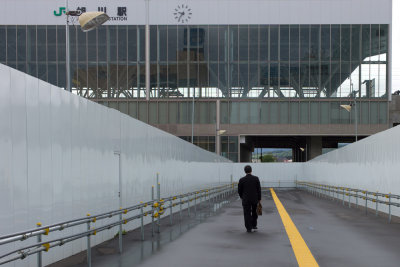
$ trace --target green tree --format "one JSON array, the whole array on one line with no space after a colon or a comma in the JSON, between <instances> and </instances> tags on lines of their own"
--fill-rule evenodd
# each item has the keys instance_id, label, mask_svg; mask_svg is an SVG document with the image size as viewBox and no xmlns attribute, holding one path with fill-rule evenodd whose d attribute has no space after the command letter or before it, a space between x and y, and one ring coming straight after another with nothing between
<instances>
[{"instance_id":1,"label":"green tree","mask_svg":"<svg viewBox=\"0 0 400 267\"><path fill-rule=\"evenodd\" d=\"M261 158L260 156L261 162L276 162L276 158L271 154L265 154L267 155L263 155Z\"/></svg>"}]
</instances>

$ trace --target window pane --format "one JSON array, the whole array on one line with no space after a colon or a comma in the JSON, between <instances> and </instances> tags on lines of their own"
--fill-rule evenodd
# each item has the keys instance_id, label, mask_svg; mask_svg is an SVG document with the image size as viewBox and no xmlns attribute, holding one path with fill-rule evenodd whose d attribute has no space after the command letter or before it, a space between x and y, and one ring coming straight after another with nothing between
<instances>
[{"instance_id":1,"label":"window pane","mask_svg":"<svg viewBox=\"0 0 400 267\"><path fill-rule=\"evenodd\" d=\"M147 102L139 102L139 120L143 121L143 122L147 123Z\"/></svg>"},{"instance_id":2,"label":"window pane","mask_svg":"<svg viewBox=\"0 0 400 267\"><path fill-rule=\"evenodd\" d=\"M239 118L240 110L239 112L240 107L238 102L231 102L230 109L230 123L233 124L238 124L239 122Z\"/></svg>"},{"instance_id":3,"label":"window pane","mask_svg":"<svg viewBox=\"0 0 400 267\"><path fill-rule=\"evenodd\" d=\"M387 103L383 102L380 102L379 105L379 124L386 124L387 122Z\"/></svg>"},{"instance_id":4,"label":"window pane","mask_svg":"<svg viewBox=\"0 0 400 267\"><path fill-rule=\"evenodd\" d=\"M15 65L16 57L17 46L16 33L16 26L7 26L7 62L10 63L14 63ZM44 42L42 41L43 39L41 38L41 43L43 47L44 45L44 51L46 51L45 34L45 30L44 30ZM41 36L43 38L43 29L42 27ZM46 55L44 53L44 59Z\"/></svg>"},{"instance_id":5,"label":"window pane","mask_svg":"<svg viewBox=\"0 0 400 267\"><path fill-rule=\"evenodd\" d=\"M239 29L239 60L242 61L247 61L249 58L248 54L249 52L249 43L248 45L249 39L249 33L248 26L240 26Z\"/></svg>"},{"instance_id":6,"label":"window pane","mask_svg":"<svg viewBox=\"0 0 400 267\"><path fill-rule=\"evenodd\" d=\"M188 117L189 111L188 106L186 102L180 102L179 105L179 124L185 124L189 123Z\"/></svg>"},{"instance_id":7,"label":"window pane","mask_svg":"<svg viewBox=\"0 0 400 267\"><path fill-rule=\"evenodd\" d=\"M310 123L313 124L319 124L319 102L311 102L310 105Z\"/></svg>"},{"instance_id":8,"label":"window pane","mask_svg":"<svg viewBox=\"0 0 400 267\"><path fill-rule=\"evenodd\" d=\"M344 61L349 61L350 59L350 25L341 25L341 60Z\"/></svg>"},{"instance_id":9,"label":"window pane","mask_svg":"<svg viewBox=\"0 0 400 267\"><path fill-rule=\"evenodd\" d=\"M331 74L330 72L331 80L331 86L329 94L330 97L338 97L338 95L340 88L341 82L340 77L341 79L340 70L340 64L338 63L333 63L332 61L331 66Z\"/></svg>"},{"instance_id":10,"label":"window pane","mask_svg":"<svg viewBox=\"0 0 400 267\"><path fill-rule=\"evenodd\" d=\"M288 61L289 59L289 26L287 25L281 25L280 28L280 60L284 61Z\"/></svg>"},{"instance_id":11,"label":"window pane","mask_svg":"<svg viewBox=\"0 0 400 267\"><path fill-rule=\"evenodd\" d=\"M299 103L297 102L291 102L290 105L290 123L293 124L298 124L299 122Z\"/></svg>"},{"instance_id":12,"label":"window pane","mask_svg":"<svg viewBox=\"0 0 400 267\"><path fill-rule=\"evenodd\" d=\"M208 53L209 60L212 61L218 61L218 47L219 49L218 43L219 39L218 32L218 26L210 26L208 30L208 35L206 35L206 42L208 49L207 51L206 49L206 59Z\"/></svg>"},{"instance_id":13,"label":"window pane","mask_svg":"<svg viewBox=\"0 0 400 267\"><path fill-rule=\"evenodd\" d=\"M274 61L278 60L278 51L279 31L279 27L275 25L271 25L270 28L270 60Z\"/></svg>"},{"instance_id":14,"label":"window pane","mask_svg":"<svg viewBox=\"0 0 400 267\"><path fill-rule=\"evenodd\" d=\"M221 102L220 105L220 113L221 119L220 117L221 122L219 123L224 124L228 124L229 122L229 107L228 102Z\"/></svg>"},{"instance_id":15,"label":"window pane","mask_svg":"<svg viewBox=\"0 0 400 267\"><path fill-rule=\"evenodd\" d=\"M168 117L167 102L159 102L158 107L158 123L161 124L167 124L168 122Z\"/></svg>"},{"instance_id":16,"label":"window pane","mask_svg":"<svg viewBox=\"0 0 400 267\"><path fill-rule=\"evenodd\" d=\"M258 37L259 37L259 31L258 26L249 26L249 60L254 61L258 60L259 56L259 45L260 45Z\"/></svg>"},{"instance_id":17,"label":"window pane","mask_svg":"<svg viewBox=\"0 0 400 267\"><path fill-rule=\"evenodd\" d=\"M280 102L280 122L278 123L284 124L288 124L289 122L289 102Z\"/></svg>"},{"instance_id":18,"label":"window pane","mask_svg":"<svg viewBox=\"0 0 400 267\"><path fill-rule=\"evenodd\" d=\"M218 53L219 57L219 61L227 61L228 45L228 40L227 42L228 34L228 26L222 26L220 24L219 29L219 35L218 33L219 39L218 43L219 47L219 51ZM236 49L235 51L237 51Z\"/></svg>"},{"instance_id":19,"label":"window pane","mask_svg":"<svg viewBox=\"0 0 400 267\"><path fill-rule=\"evenodd\" d=\"M338 102L331 102L330 108L331 108L330 112L331 118L331 124L340 124L340 103Z\"/></svg>"},{"instance_id":20,"label":"window pane","mask_svg":"<svg viewBox=\"0 0 400 267\"><path fill-rule=\"evenodd\" d=\"M18 62L21 63L25 64L27 58L26 57L26 48L27 50L26 41L26 26L24 25L22 26L17 26L17 44ZM55 30L52 31L55 33Z\"/></svg>"},{"instance_id":21,"label":"window pane","mask_svg":"<svg viewBox=\"0 0 400 267\"><path fill-rule=\"evenodd\" d=\"M361 124L369 124L369 102L361 102Z\"/></svg>"},{"instance_id":22,"label":"window pane","mask_svg":"<svg viewBox=\"0 0 400 267\"><path fill-rule=\"evenodd\" d=\"M137 102L129 102L128 107L128 112L131 117L136 118L137 118Z\"/></svg>"},{"instance_id":23,"label":"window pane","mask_svg":"<svg viewBox=\"0 0 400 267\"><path fill-rule=\"evenodd\" d=\"M310 41L309 43L310 33L310 29L309 25L302 25L300 29L301 30L300 37L300 60L304 61L308 61L309 59L310 52L309 51Z\"/></svg>"},{"instance_id":24,"label":"window pane","mask_svg":"<svg viewBox=\"0 0 400 267\"><path fill-rule=\"evenodd\" d=\"M239 31L238 26L230 26L231 31L231 35L230 38L232 41L231 50L232 48L231 54L233 62L234 61L238 61L239 45Z\"/></svg>"},{"instance_id":25,"label":"window pane","mask_svg":"<svg viewBox=\"0 0 400 267\"><path fill-rule=\"evenodd\" d=\"M178 47L177 42L177 27L175 26L168 26L168 60L171 61L176 61L177 59L177 51Z\"/></svg>"},{"instance_id":26,"label":"window pane","mask_svg":"<svg viewBox=\"0 0 400 267\"><path fill-rule=\"evenodd\" d=\"M127 60L127 26L123 25L119 26L118 27L118 61L121 62L126 62ZM152 43L156 40L152 39L151 38L152 42L150 43ZM157 51L155 50L150 50L153 51ZM150 54L154 54L156 53L152 53Z\"/></svg>"},{"instance_id":27,"label":"window pane","mask_svg":"<svg viewBox=\"0 0 400 267\"><path fill-rule=\"evenodd\" d=\"M370 124L378 124L379 122L379 117L378 102L370 102Z\"/></svg>"},{"instance_id":28,"label":"window pane","mask_svg":"<svg viewBox=\"0 0 400 267\"><path fill-rule=\"evenodd\" d=\"M309 103L307 102L301 102L300 105L300 115L301 121L300 119L301 124L308 124L309 122Z\"/></svg>"},{"instance_id":29,"label":"window pane","mask_svg":"<svg viewBox=\"0 0 400 267\"><path fill-rule=\"evenodd\" d=\"M299 48L300 50L299 43L299 26L293 25L291 25L290 28L290 60L293 61L298 61L299 59Z\"/></svg>"},{"instance_id":30,"label":"window pane","mask_svg":"<svg viewBox=\"0 0 400 267\"><path fill-rule=\"evenodd\" d=\"M259 39L260 47L260 61L267 61L268 59L268 26L266 25L260 25L260 35Z\"/></svg>"},{"instance_id":31,"label":"window pane","mask_svg":"<svg viewBox=\"0 0 400 267\"><path fill-rule=\"evenodd\" d=\"M270 102L270 123L273 124L278 124L279 122L279 102Z\"/></svg>"},{"instance_id":32,"label":"window pane","mask_svg":"<svg viewBox=\"0 0 400 267\"><path fill-rule=\"evenodd\" d=\"M136 26L129 25L128 28L128 60L131 61L137 61L137 31Z\"/></svg>"},{"instance_id":33,"label":"window pane","mask_svg":"<svg viewBox=\"0 0 400 267\"><path fill-rule=\"evenodd\" d=\"M176 124L178 120L177 121L178 115L178 103L174 102L168 102L168 111L169 123L172 124Z\"/></svg>"},{"instance_id":34,"label":"window pane","mask_svg":"<svg viewBox=\"0 0 400 267\"><path fill-rule=\"evenodd\" d=\"M250 123L253 124L259 124L259 102L249 102L250 108Z\"/></svg>"},{"instance_id":35,"label":"window pane","mask_svg":"<svg viewBox=\"0 0 400 267\"><path fill-rule=\"evenodd\" d=\"M195 110L196 117L200 117L198 118L200 119L196 120L196 123L205 124L209 123L209 103L207 102L199 102L197 103L199 104L194 106L199 109Z\"/></svg>"},{"instance_id":36,"label":"window pane","mask_svg":"<svg viewBox=\"0 0 400 267\"><path fill-rule=\"evenodd\" d=\"M352 48L351 51L352 57L351 55L352 61L358 62L362 59L360 59L361 52L360 47L361 25L352 25L351 34L351 44Z\"/></svg>"},{"instance_id":37,"label":"window pane","mask_svg":"<svg viewBox=\"0 0 400 267\"><path fill-rule=\"evenodd\" d=\"M331 60L339 60L340 58L340 26L338 25L332 25L331 28Z\"/></svg>"},{"instance_id":38,"label":"window pane","mask_svg":"<svg viewBox=\"0 0 400 267\"><path fill-rule=\"evenodd\" d=\"M260 123L263 124L268 124L269 122L269 117L268 102L261 102L260 113L261 117L260 118Z\"/></svg>"},{"instance_id":39,"label":"window pane","mask_svg":"<svg viewBox=\"0 0 400 267\"><path fill-rule=\"evenodd\" d=\"M239 110L240 123L243 124L247 124L249 122L249 118L248 113L249 103L247 102L239 102L239 106L240 112Z\"/></svg>"},{"instance_id":40,"label":"window pane","mask_svg":"<svg viewBox=\"0 0 400 267\"><path fill-rule=\"evenodd\" d=\"M310 61L318 61L320 52L319 53L320 45L320 26L318 25L311 25L311 34L310 41L311 39L310 50Z\"/></svg>"},{"instance_id":41,"label":"window pane","mask_svg":"<svg viewBox=\"0 0 400 267\"><path fill-rule=\"evenodd\" d=\"M388 25L386 24L384 25L380 25L380 54L387 54L388 50L388 33L389 35ZM382 58L381 61L383 60ZM386 61L386 58L385 59Z\"/></svg>"},{"instance_id":42,"label":"window pane","mask_svg":"<svg viewBox=\"0 0 400 267\"><path fill-rule=\"evenodd\" d=\"M325 61L329 61L330 59L330 26L328 25L322 25L321 28L321 60Z\"/></svg>"},{"instance_id":43,"label":"window pane","mask_svg":"<svg viewBox=\"0 0 400 267\"><path fill-rule=\"evenodd\" d=\"M370 25L362 25L362 59L363 61L370 57Z\"/></svg>"},{"instance_id":44,"label":"window pane","mask_svg":"<svg viewBox=\"0 0 400 267\"><path fill-rule=\"evenodd\" d=\"M6 40L6 26L0 26L0 62L2 62L4 64L6 60L6 45L7 47Z\"/></svg>"},{"instance_id":45,"label":"window pane","mask_svg":"<svg viewBox=\"0 0 400 267\"><path fill-rule=\"evenodd\" d=\"M329 124L330 122L330 118L329 114L330 108L330 103L328 102L322 102L320 103L321 111L321 124Z\"/></svg>"}]
</instances>

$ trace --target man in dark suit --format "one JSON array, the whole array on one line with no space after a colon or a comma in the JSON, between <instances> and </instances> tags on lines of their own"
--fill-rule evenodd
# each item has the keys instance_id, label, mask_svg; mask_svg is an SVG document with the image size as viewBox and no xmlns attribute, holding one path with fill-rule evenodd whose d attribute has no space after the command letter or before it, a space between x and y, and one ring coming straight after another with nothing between
<instances>
[{"instance_id":1,"label":"man in dark suit","mask_svg":"<svg viewBox=\"0 0 400 267\"><path fill-rule=\"evenodd\" d=\"M242 200L242 204L244 213L244 217L245 225L247 232L251 232L253 229L257 229L257 220L258 216L256 211L257 209L257 205L261 200L261 189L260 182L258 177L251 174L253 169L248 165L244 167L246 175L239 180L238 189L238 194Z\"/></svg>"}]
</instances>

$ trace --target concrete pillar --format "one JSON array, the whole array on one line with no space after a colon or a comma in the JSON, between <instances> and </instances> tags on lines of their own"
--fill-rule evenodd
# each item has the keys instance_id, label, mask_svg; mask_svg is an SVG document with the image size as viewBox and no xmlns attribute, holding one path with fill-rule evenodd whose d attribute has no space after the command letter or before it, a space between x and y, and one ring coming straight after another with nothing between
<instances>
[{"instance_id":1,"label":"concrete pillar","mask_svg":"<svg viewBox=\"0 0 400 267\"><path fill-rule=\"evenodd\" d=\"M249 146L248 146L244 144L240 144L240 162L251 162L252 160L252 151Z\"/></svg>"},{"instance_id":2,"label":"concrete pillar","mask_svg":"<svg viewBox=\"0 0 400 267\"><path fill-rule=\"evenodd\" d=\"M310 160L322 154L322 137L318 136L310 136L312 137L307 137L307 144L306 142L307 149L306 147L307 153L307 160Z\"/></svg>"}]
</instances>

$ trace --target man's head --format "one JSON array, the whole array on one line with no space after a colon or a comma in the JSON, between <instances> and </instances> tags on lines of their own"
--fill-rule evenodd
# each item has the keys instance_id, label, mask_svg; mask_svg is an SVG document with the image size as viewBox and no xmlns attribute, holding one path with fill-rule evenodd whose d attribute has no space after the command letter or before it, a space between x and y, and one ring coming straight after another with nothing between
<instances>
[{"instance_id":1,"label":"man's head","mask_svg":"<svg viewBox=\"0 0 400 267\"><path fill-rule=\"evenodd\" d=\"M252 169L250 165L246 165L244 168L244 170L246 174L250 174L252 171Z\"/></svg>"}]
</instances>

